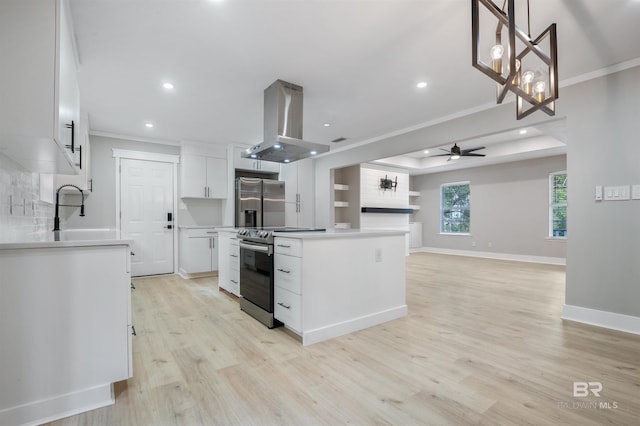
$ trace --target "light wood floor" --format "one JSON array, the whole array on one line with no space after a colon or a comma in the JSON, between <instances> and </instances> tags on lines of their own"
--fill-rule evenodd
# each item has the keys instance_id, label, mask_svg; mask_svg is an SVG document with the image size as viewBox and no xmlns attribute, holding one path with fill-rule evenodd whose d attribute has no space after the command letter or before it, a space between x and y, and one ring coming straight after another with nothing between
<instances>
[{"instance_id":1,"label":"light wood floor","mask_svg":"<svg viewBox=\"0 0 640 426\"><path fill-rule=\"evenodd\" d=\"M215 277L186 281L176 276L137 279L133 299L133 317L138 336L134 338L134 378L116 385L116 405L51 423L57 425L328 425L501 424L640 425L640 337L560 320L564 294L564 267L420 253L411 255L407 261L407 287L408 317L333 340L305 347L281 329L269 330L239 310L237 301L217 289ZM572 398L573 381L600 381L603 385L602 397ZM600 402L610 404L610 409L599 407Z\"/></svg>"}]
</instances>

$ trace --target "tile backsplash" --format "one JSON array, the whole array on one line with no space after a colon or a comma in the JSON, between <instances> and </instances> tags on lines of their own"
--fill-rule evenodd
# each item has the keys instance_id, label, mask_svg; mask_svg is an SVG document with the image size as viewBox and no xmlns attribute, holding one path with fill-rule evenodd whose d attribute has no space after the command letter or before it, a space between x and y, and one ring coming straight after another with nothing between
<instances>
[{"instance_id":1,"label":"tile backsplash","mask_svg":"<svg viewBox=\"0 0 640 426\"><path fill-rule=\"evenodd\" d=\"M40 175L26 170L9 158L0 153L0 241L15 240L25 234L53 229L54 205L40 200Z\"/></svg>"}]
</instances>

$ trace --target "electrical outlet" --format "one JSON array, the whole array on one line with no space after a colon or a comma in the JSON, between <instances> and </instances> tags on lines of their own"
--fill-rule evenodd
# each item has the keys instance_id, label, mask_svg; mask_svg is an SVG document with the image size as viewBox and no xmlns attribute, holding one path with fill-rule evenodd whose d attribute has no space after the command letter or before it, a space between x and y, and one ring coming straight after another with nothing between
<instances>
[{"instance_id":1,"label":"electrical outlet","mask_svg":"<svg viewBox=\"0 0 640 426\"><path fill-rule=\"evenodd\" d=\"M640 200L640 185L633 185L632 188L632 199L636 200Z\"/></svg>"},{"instance_id":2,"label":"electrical outlet","mask_svg":"<svg viewBox=\"0 0 640 426\"><path fill-rule=\"evenodd\" d=\"M375 262L378 263L382 262L382 249L380 248L376 248L375 251Z\"/></svg>"}]
</instances>

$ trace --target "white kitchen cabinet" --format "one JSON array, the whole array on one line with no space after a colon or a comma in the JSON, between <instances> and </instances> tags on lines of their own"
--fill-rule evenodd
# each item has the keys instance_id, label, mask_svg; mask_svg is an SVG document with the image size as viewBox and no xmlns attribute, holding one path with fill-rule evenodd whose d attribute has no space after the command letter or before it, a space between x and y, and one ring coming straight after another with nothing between
<instances>
[{"instance_id":1,"label":"white kitchen cabinet","mask_svg":"<svg viewBox=\"0 0 640 426\"><path fill-rule=\"evenodd\" d=\"M187 154L183 154L181 160L181 197L186 198L202 198L225 199L228 197L227 190L227 160L222 158Z\"/></svg>"},{"instance_id":2,"label":"white kitchen cabinet","mask_svg":"<svg viewBox=\"0 0 640 426\"><path fill-rule=\"evenodd\" d=\"M0 311L7 320L0 321L3 367L0 372L0 425L41 424L75 413L86 411L114 403L112 383L132 378L130 246L124 242L118 245L6 249L0 250L0 268L3 277L0 301Z\"/></svg>"},{"instance_id":3,"label":"white kitchen cabinet","mask_svg":"<svg viewBox=\"0 0 640 426\"><path fill-rule=\"evenodd\" d=\"M219 268L218 279L219 287L239 297L239 259L240 251L238 242L235 232L227 232L221 231L219 234Z\"/></svg>"},{"instance_id":4,"label":"white kitchen cabinet","mask_svg":"<svg viewBox=\"0 0 640 426\"><path fill-rule=\"evenodd\" d=\"M274 266L275 270L274 277L274 317L283 323L289 328L298 333L302 333L302 244L302 240L282 238L276 238L274 245Z\"/></svg>"},{"instance_id":5,"label":"white kitchen cabinet","mask_svg":"<svg viewBox=\"0 0 640 426\"><path fill-rule=\"evenodd\" d=\"M218 270L218 233L212 228L180 228L180 265L179 272L182 277L189 278L189 274L212 272Z\"/></svg>"},{"instance_id":6,"label":"white kitchen cabinet","mask_svg":"<svg viewBox=\"0 0 640 426\"><path fill-rule=\"evenodd\" d=\"M77 165L78 169L78 174L72 175L56 175L56 189L63 185L70 184L74 185L82 189L85 193L92 192L93 188L90 170L91 170L90 161L90 143L88 131L89 127L88 121L88 117L85 116L80 119L77 142L78 144L77 150L79 156ZM74 190L68 189L71 191L78 193Z\"/></svg>"},{"instance_id":7,"label":"white kitchen cabinet","mask_svg":"<svg viewBox=\"0 0 640 426\"><path fill-rule=\"evenodd\" d=\"M27 169L35 172L75 174L78 168L74 165L79 162L79 151L75 149L80 106L75 54L70 16L66 0L7 0L0 3L0 49L3 65L0 69L0 79L4 82L0 94L0 148L3 153ZM74 149L71 154L72 136Z\"/></svg>"},{"instance_id":8,"label":"white kitchen cabinet","mask_svg":"<svg viewBox=\"0 0 640 426\"><path fill-rule=\"evenodd\" d=\"M305 159L287 164L281 165L280 180L285 181L285 226L300 227L313 227L315 223L314 182L314 161L311 159Z\"/></svg>"},{"instance_id":9,"label":"white kitchen cabinet","mask_svg":"<svg viewBox=\"0 0 640 426\"><path fill-rule=\"evenodd\" d=\"M265 173L280 173L280 163L274 162L265 161L254 159L248 158L244 158L240 155L245 150L240 148L234 148L234 159L233 163L235 169L247 170Z\"/></svg>"}]
</instances>

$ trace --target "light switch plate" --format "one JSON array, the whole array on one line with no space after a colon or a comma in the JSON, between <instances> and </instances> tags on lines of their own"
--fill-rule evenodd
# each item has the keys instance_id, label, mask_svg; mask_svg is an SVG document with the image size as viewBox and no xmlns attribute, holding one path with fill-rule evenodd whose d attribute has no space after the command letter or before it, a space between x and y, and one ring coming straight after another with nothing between
<instances>
[{"instance_id":1,"label":"light switch plate","mask_svg":"<svg viewBox=\"0 0 640 426\"><path fill-rule=\"evenodd\" d=\"M613 186L604 188L604 201L613 201L630 200L630 194L629 185L624 185L622 186Z\"/></svg>"},{"instance_id":2,"label":"light switch plate","mask_svg":"<svg viewBox=\"0 0 640 426\"><path fill-rule=\"evenodd\" d=\"M601 201L603 198L603 189L601 185L599 185L595 187L595 200L597 201Z\"/></svg>"},{"instance_id":3,"label":"light switch plate","mask_svg":"<svg viewBox=\"0 0 640 426\"><path fill-rule=\"evenodd\" d=\"M640 200L640 185L633 185L632 188L632 199L636 200Z\"/></svg>"}]
</instances>

